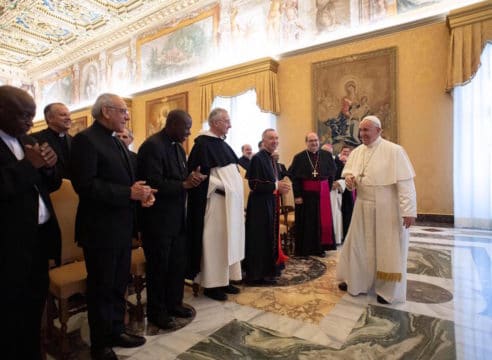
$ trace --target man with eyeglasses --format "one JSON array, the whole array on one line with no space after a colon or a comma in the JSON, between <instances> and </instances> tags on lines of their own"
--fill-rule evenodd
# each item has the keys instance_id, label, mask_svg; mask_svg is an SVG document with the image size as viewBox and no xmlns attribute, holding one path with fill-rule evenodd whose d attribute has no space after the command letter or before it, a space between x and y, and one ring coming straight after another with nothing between
<instances>
[{"instance_id":1,"label":"man with eyeglasses","mask_svg":"<svg viewBox=\"0 0 492 360\"><path fill-rule=\"evenodd\" d=\"M99 96L92 108L92 115L95 120L92 125L75 136L72 143L72 183L79 196L79 204L76 217L75 232L76 241L83 249L87 272L87 299L91 344L91 354L93 359L118 359L111 347L136 347L145 343L145 338L127 333L124 326L125 305L125 296L130 270L132 236L136 234L135 223L136 206L139 201L143 207L151 207L154 201L154 190L143 181L136 181L135 172L126 147L115 137L115 132L122 131L130 117L124 100L116 95L107 93Z\"/></svg>"},{"instance_id":2,"label":"man with eyeglasses","mask_svg":"<svg viewBox=\"0 0 492 360\"><path fill-rule=\"evenodd\" d=\"M224 140L231 125L228 112L220 107L211 111L208 120L210 130L202 132L196 139L188 160L188 169L196 169L200 167L202 173L209 176L199 186L189 190L188 205L188 228L190 240L190 250L188 278L205 288L204 294L214 300L223 301L227 300L227 294L238 294L240 289L230 284L230 280L241 280L241 267L240 262L244 257L244 204L243 182L238 167L238 159L231 147Z\"/></svg>"},{"instance_id":3,"label":"man with eyeglasses","mask_svg":"<svg viewBox=\"0 0 492 360\"><path fill-rule=\"evenodd\" d=\"M41 319L47 296L49 280L48 271L48 260L53 259L59 265L61 244L59 226L48 194L58 189L62 182L55 166L57 157L53 149L46 143L38 144L36 140L26 135L32 126L36 108L34 101L28 93L18 88L6 85L0 87L0 227L1 231L0 252L0 274L4 290L1 302L3 310L2 321L7 330L2 337L2 357L6 359L41 359L40 340Z\"/></svg>"},{"instance_id":4,"label":"man with eyeglasses","mask_svg":"<svg viewBox=\"0 0 492 360\"><path fill-rule=\"evenodd\" d=\"M70 179L69 168L70 170L70 151L72 138L68 133L72 123L70 111L63 103L50 103L44 109L44 115L48 128L32 134L39 142L47 142L55 151L58 157L58 160L56 165L62 177L65 178Z\"/></svg>"}]
</instances>

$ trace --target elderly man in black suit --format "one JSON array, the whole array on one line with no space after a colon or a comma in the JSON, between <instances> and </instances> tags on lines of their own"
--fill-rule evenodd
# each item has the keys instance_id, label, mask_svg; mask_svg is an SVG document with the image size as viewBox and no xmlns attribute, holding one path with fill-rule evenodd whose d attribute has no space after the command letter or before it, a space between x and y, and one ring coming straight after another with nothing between
<instances>
[{"instance_id":1,"label":"elderly man in black suit","mask_svg":"<svg viewBox=\"0 0 492 360\"><path fill-rule=\"evenodd\" d=\"M151 206L154 200L153 191L144 181L135 181L135 171L129 158L128 151L116 137L115 132L122 130L129 119L129 113L124 100L115 94L101 94L92 108L92 115L95 120L91 126L74 137L72 144L72 181L79 198L75 232L76 240L83 249L87 271L87 300L91 342L91 352L93 359L118 359L112 349L113 346L128 347L140 346L145 342L145 338L129 334L125 330L124 324L125 304L125 296L130 270L132 236L135 232L135 217L137 200L144 206Z\"/></svg>"},{"instance_id":2,"label":"elderly man in black suit","mask_svg":"<svg viewBox=\"0 0 492 360\"><path fill-rule=\"evenodd\" d=\"M186 231L185 218L187 189L198 186L206 176L199 173L199 169L188 174L185 152L180 144L190 135L192 120L189 114L182 110L173 110L168 114L164 129L148 138L141 146L138 155L138 177L144 180L152 187L158 190L154 206L142 210L141 226L143 243L146 259L147 301L147 319L162 329L172 328L173 324L170 316L185 317L192 317L192 311L182 305L186 263Z\"/></svg>"},{"instance_id":3,"label":"elderly man in black suit","mask_svg":"<svg viewBox=\"0 0 492 360\"><path fill-rule=\"evenodd\" d=\"M61 179L55 168L57 157L53 149L46 143L39 145L36 140L26 135L27 131L32 127L36 106L30 95L23 90L10 86L0 86L0 230L2 234L0 244L0 275L4 291L1 298L3 325L6 330L2 336L2 357L6 359L41 359L40 342L40 325L48 289L48 259L55 259L59 264L60 254L60 232L50 199L48 194L61 186Z\"/></svg>"},{"instance_id":4,"label":"elderly man in black suit","mask_svg":"<svg viewBox=\"0 0 492 360\"><path fill-rule=\"evenodd\" d=\"M39 142L47 142L56 152L58 159L56 166L63 178L70 179L69 171L70 169L70 151L72 138L68 133L72 123L70 111L63 103L51 103L44 108L44 115L48 128L32 134Z\"/></svg>"}]
</instances>

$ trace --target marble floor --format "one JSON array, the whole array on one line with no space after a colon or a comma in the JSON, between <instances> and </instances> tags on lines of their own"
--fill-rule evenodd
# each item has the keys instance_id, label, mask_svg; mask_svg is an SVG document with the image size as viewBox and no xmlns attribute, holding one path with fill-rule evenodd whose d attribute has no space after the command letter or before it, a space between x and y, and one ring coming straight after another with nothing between
<instances>
[{"instance_id":1,"label":"marble floor","mask_svg":"<svg viewBox=\"0 0 492 360\"><path fill-rule=\"evenodd\" d=\"M194 297L190 289L186 288L185 301L196 310L196 316L190 323L175 332L167 333L146 330L146 325L142 324L141 333L146 334L147 344L137 349L114 348L120 359L144 360L169 359L419 359L490 359L492 350L492 232L462 229L416 226L411 229L408 265L407 303L397 305L379 305L374 294L353 297L338 290L334 275L339 252L329 252L325 258L315 258L327 268L321 276L299 284L271 287L242 287L243 292L222 303L200 296ZM89 332L83 315L79 320L81 342L87 342ZM87 359L87 348L71 354L73 359Z\"/></svg>"}]
</instances>

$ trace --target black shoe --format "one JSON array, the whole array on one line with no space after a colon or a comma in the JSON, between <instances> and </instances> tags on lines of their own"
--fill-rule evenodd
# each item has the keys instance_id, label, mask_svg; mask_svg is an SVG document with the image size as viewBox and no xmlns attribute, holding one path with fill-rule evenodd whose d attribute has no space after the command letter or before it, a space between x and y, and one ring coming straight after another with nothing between
<instances>
[{"instance_id":1,"label":"black shoe","mask_svg":"<svg viewBox=\"0 0 492 360\"><path fill-rule=\"evenodd\" d=\"M348 288L348 287L347 283L343 282L339 283L338 286L339 290L346 292Z\"/></svg>"},{"instance_id":2,"label":"black shoe","mask_svg":"<svg viewBox=\"0 0 492 360\"><path fill-rule=\"evenodd\" d=\"M377 296L377 302L381 304L389 304L389 302L387 301L382 297L378 295Z\"/></svg>"},{"instance_id":3,"label":"black shoe","mask_svg":"<svg viewBox=\"0 0 492 360\"><path fill-rule=\"evenodd\" d=\"M189 318L193 316L193 311L190 309L181 305L176 306L176 307L169 311L170 315L181 318Z\"/></svg>"},{"instance_id":4,"label":"black shoe","mask_svg":"<svg viewBox=\"0 0 492 360\"><path fill-rule=\"evenodd\" d=\"M144 337L127 333L126 332L122 332L122 333L118 335L113 337L111 344L113 346L128 348L132 348L141 346L142 345L147 341Z\"/></svg>"},{"instance_id":5,"label":"black shoe","mask_svg":"<svg viewBox=\"0 0 492 360\"><path fill-rule=\"evenodd\" d=\"M108 347L105 347L101 348L91 348L91 352L90 350L92 360L118 360L118 358L112 349L112 348Z\"/></svg>"},{"instance_id":6,"label":"black shoe","mask_svg":"<svg viewBox=\"0 0 492 360\"><path fill-rule=\"evenodd\" d=\"M322 258L326 257L326 255L325 251L323 251L319 252L319 253L314 256L317 256Z\"/></svg>"},{"instance_id":7,"label":"black shoe","mask_svg":"<svg viewBox=\"0 0 492 360\"><path fill-rule=\"evenodd\" d=\"M205 288L204 291L204 295L212 299L219 301L223 301L227 300L227 296L225 292L221 289L223 288L217 287L219 288Z\"/></svg>"},{"instance_id":8,"label":"black shoe","mask_svg":"<svg viewBox=\"0 0 492 360\"><path fill-rule=\"evenodd\" d=\"M222 287L222 291L227 294L238 294L240 293L240 289L239 288L234 286L230 284L227 286Z\"/></svg>"},{"instance_id":9,"label":"black shoe","mask_svg":"<svg viewBox=\"0 0 492 360\"><path fill-rule=\"evenodd\" d=\"M148 315L147 318L148 322L149 322L163 330L167 330L175 328L175 324L170 316L158 316L154 317Z\"/></svg>"}]
</instances>

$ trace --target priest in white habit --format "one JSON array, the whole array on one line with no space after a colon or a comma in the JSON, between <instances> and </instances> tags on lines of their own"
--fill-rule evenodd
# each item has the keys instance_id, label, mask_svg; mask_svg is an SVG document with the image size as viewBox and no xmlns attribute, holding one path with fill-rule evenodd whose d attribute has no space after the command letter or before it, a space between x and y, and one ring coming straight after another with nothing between
<instances>
[{"instance_id":1,"label":"priest in white habit","mask_svg":"<svg viewBox=\"0 0 492 360\"><path fill-rule=\"evenodd\" d=\"M416 220L416 193L414 183L415 172L405 150L400 146L381 138L381 121L375 116L366 116L359 127L362 144L351 152L342 174L346 181L347 189L356 189L357 197L351 223L341 252L337 270L337 280L341 281L339 288L353 295L375 291L378 302L383 304L405 302L406 298L406 272L408 249L409 228Z\"/></svg>"},{"instance_id":2,"label":"priest in white habit","mask_svg":"<svg viewBox=\"0 0 492 360\"><path fill-rule=\"evenodd\" d=\"M230 284L230 280L236 281L241 280L241 267L240 262L244 257L244 249L245 245L243 180L238 169L238 159L231 147L224 140L231 125L228 112L220 107L211 111L208 120L210 129L201 133L196 139L188 160L188 169L195 169L199 167L202 174L209 175L198 187L189 190L188 199L188 231L189 243L188 278L205 288L204 294L214 300L223 301L227 299L227 294L238 294L240 289Z\"/></svg>"}]
</instances>

